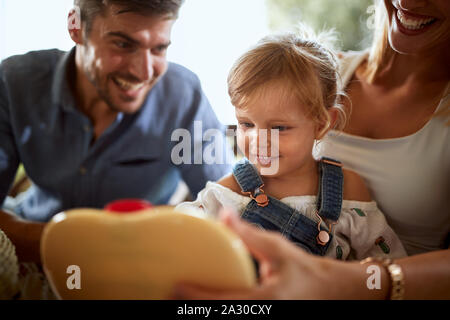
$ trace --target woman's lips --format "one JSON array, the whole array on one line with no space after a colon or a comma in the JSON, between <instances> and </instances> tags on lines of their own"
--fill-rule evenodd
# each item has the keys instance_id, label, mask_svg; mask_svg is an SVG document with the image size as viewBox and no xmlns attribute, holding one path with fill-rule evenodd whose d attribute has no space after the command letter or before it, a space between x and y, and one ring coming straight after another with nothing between
<instances>
[{"instance_id":1,"label":"woman's lips","mask_svg":"<svg viewBox=\"0 0 450 320\"><path fill-rule=\"evenodd\" d=\"M397 9L395 16L399 29L404 33L411 35L418 34L423 32L427 30L433 23L437 21L437 19L433 17L415 14L407 13L401 10Z\"/></svg>"}]
</instances>

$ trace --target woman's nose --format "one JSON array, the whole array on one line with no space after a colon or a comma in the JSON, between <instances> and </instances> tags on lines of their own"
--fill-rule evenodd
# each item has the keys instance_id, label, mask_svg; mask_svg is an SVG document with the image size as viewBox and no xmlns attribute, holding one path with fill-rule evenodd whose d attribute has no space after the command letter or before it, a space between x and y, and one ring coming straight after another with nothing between
<instances>
[{"instance_id":1,"label":"woman's nose","mask_svg":"<svg viewBox=\"0 0 450 320\"><path fill-rule=\"evenodd\" d=\"M428 0L398 0L399 2L400 8L406 10L412 10L418 8L420 8L426 6Z\"/></svg>"}]
</instances>

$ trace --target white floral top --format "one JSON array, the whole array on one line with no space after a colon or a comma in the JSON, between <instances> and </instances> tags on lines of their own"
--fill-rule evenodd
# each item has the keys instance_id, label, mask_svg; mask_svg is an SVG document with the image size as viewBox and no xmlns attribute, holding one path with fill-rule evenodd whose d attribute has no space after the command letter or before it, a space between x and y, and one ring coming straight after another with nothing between
<instances>
[{"instance_id":1,"label":"white floral top","mask_svg":"<svg viewBox=\"0 0 450 320\"><path fill-rule=\"evenodd\" d=\"M336 225L333 226L331 232L333 236L326 255L334 258L346 260L360 260L370 256L375 257L397 258L406 256L405 249L397 236L387 223L384 216L374 201L366 202L344 200L342 204L342 210ZM215 217L222 207L229 208L241 213L251 200L248 196L241 195L219 184L209 181L206 186L198 195L197 199L192 202L185 202L178 205L176 209L188 212L198 212ZM316 196L290 196L279 200L318 223L320 219L315 215L316 205Z\"/></svg>"}]
</instances>

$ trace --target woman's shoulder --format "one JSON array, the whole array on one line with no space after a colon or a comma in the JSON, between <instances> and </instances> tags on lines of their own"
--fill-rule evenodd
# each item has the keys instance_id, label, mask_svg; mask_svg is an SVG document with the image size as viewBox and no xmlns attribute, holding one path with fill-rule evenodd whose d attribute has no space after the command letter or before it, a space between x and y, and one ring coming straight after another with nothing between
<instances>
[{"instance_id":1,"label":"woman's shoulder","mask_svg":"<svg viewBox=\"0 0 450 320\"><path fill-rule=\"evenodd\" d=\"M344 181L343 186L344 184L343 196L344 200L349 200L367 202L373 201L372 200L370 193L363 179L355 172L344 168L343 173L344 177Z\"/></svg>"},{"instance_id":2,"label":"woman's shoulder","mask_svg":"<svg viewBox=\"0 0 450 320\"><path fill-rule=\"evenodd\" d=\"M366 49L365 51L353 51L339 52L336 54L338 59L338 67L342 83L345 88L346 83L350 80L357 68L361 65L363 61L367 59L369 53Z\"/></svg>"},{"instance_id":3,"label":"woman's shoulder","mask_svg":"<svg viewBox=\"0 0 450 320\"><path fill-rule=\"evenodd\" d=\"M360 60L365 58L369 55L369 51L367 50L355 51L349 50L351 51L340 51L336 52L336 55L339 61L342 62L349 62L353 60Z\"/></svg>"}]
</instances>

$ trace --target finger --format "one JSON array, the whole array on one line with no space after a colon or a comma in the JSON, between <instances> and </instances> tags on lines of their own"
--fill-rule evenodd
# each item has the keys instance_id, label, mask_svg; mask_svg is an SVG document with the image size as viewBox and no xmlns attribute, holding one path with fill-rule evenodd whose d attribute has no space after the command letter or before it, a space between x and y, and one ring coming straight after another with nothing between
<instances>
[{"instance_id":1,"label":"finger","mask_svg":"<svg viewBox=\"0 0 450 320\"><path fill-rule=\"evenodd\" d=\"M232 226L230 225L232 224L234 219L238 217L238 213L232 209L230 208L222 208L219 212L219 218L221 222L228 226Z\"/></svg>"},{"instance_id":2,"label":"finger","mask_svg":"<svg viewBox=\"0 0 450 320\"><path fill-rule=\"evenodd\" d=\"M236 213L229 209L223 209L220 213L220 217L223 222L239 236L248 248L251 253L259 260L268 260L272 263L279 263L282 257L281 252L284 245L290 245L288 241L279 235L272 232L259 229L249 224L238 217Z\"/></svg>"}]
</instances>

